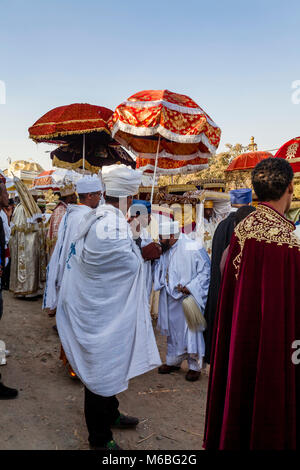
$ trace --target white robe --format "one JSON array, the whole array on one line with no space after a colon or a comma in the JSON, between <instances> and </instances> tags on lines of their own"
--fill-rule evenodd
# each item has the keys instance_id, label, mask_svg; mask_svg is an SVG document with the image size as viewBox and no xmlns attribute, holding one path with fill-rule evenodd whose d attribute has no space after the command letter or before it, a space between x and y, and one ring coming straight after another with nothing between
<instances>
[{"instance_id":1,"label":"white robe","mask_svg":"<svg viewBox=\"0 0 300 470\"><path fill-rule=\"evenodd\" d=\"M154 285L154 290L160 290L158 328L162 334L168 336L168 348L167 357L176 358L187 354L192 355L198 358L201 367L202 363L202 359L205 354L205 345L202 331L193 332L189 329L186 322L182 306L182 302L185 296L175 289L178 284L188 288L198 304L203 314L204 313L207 297L210 279L210 260L206 252L201 243L190 239L187 235L181 234L177 242L155 262Z\"/></svg>"},{"instance_id":2,"label":"white robe","mask_svg":"<svg viewBox=\"0 0 300 470\"><path fill-rule=\"evenodd\" d=\"M54 310L57 306L60 287L65 269L67 259L69 255L72 241L74 240L80 227L80 224L85 214L89 213L92 209L85 205L69 204L66 213L62 219L59 228L57 241L49 263L47 267L47 275L43 301L43 309L49 308Z\"/></svg>"},{"instance_id":3,"label":"white robe","mask_svg":"<svg viewBox=\"0 0 300 470\"><path fill-rule=\"evenodd\" d=\"M140 251L132 237L131 230L122 212L110 205L100 205L97 210L87 215L82 224L86 226L73 247L73 256L69 259L62 282L56 316L57 327L63 348L74 371L89 390L103 396L113 396L127 389L129 380L159 366L161 362L152 326L144 278L143 261Z\"/></svg>"}]
</instances>

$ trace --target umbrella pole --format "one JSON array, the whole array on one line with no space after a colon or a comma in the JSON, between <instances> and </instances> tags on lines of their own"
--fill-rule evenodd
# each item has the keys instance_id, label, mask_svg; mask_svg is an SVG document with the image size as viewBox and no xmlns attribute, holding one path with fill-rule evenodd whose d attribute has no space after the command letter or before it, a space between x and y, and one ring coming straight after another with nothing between
<instances>
[{"instance_id":1,"label":"umbrella pole","mask_svg":"<svg viewBox=\"0 0 300 470\"><path fill-rule=\"evenodd\" d=\"M85 170L85 134L83 134L83 170Z\"/></svg>"},{"instance_id":2,"label":"umbrella pole","mask_svg":"<svg viewBox=\"0 0 300 470\"><path fill-rule=\"evenodd\" d=\"M159 135L158 143L157 148L156 156L155 161L155 165L153 177L153 180L151 194L151 201L150 199L151 204L152 204L154 192L155 180L156 176L156 172L157 168L158 158L160 143L161 136Z\"/></svg>"}]
</instances>

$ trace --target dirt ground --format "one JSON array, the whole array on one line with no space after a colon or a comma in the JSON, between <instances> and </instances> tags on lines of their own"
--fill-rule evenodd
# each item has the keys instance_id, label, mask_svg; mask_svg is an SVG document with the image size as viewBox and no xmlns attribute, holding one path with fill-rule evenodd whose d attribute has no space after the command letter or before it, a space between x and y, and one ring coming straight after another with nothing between
<instances>
[{"instance_id":1,"label":"dirt ground","mask_svg":"<svg viewBox=\"0 0 300 470\"><path fill-rule=\"evenodd\" d=\"M79 380L72 380L59 358L60 346L59 338L52 327L56 322L41 310L41 299L34 301L14 299L11 293L4 291L4 312L0 325L0 339L4 340L11 354L7 359L7 364L0 366L3 384L20 390L16 400L0 400L1 431L0 436L0 450L84 450L89 449L83 410L83 387ZM132 380L128 390L119 395L120 409L123 413L139 417L140 423L135 430L115 430L114 438L123 449L130 450L144 449L149 450L201 450L204 426L206 398L208 376L204 373L199 381L191 383L184 380L188 365L184 363L181 371L167 375L159 375L156 370ZM166 338L156 333L162 360L165 360Z\"/></svg>"}]
</instances>

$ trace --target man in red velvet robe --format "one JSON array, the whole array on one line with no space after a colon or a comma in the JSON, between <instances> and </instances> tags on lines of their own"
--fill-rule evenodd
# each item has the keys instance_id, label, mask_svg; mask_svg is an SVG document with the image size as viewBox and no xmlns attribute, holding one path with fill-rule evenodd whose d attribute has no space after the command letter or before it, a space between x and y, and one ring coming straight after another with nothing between
<instances>
[{"instance_id":1,"label":"man in red velvet robe","mask_svg":"<svg viewBox=\"0 0 300 470\"><path fill-rule=\"evenodd\" d=\"M252 184L260 201L257 210L244 219L235 229L230 246L221 286L214 330L207 404L204 443L206 449L246 450L251 449L300 449L300 364L293 360L296 341L300 339L300 241L294 233L295 225L283 216L290 206L293 193L293 171L288 161L277 158L268 158L259 163L252 172Z\"/></svg>"}]
</instances>

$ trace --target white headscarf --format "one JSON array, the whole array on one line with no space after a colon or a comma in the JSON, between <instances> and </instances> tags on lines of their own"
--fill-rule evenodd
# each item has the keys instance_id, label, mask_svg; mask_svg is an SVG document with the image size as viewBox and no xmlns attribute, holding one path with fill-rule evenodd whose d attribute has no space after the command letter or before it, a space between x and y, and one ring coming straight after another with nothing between
<instances>
[{"instance_id":1,"label":"white headscarf","mask_svg":"<svg viewBox=\"0 0 300 470\"><path fill-rule=\"evenodd\" d=\"M106 195L113 197L123 197L132 196L138 193L138 190L141 183L142 177L142 172L138 170L134 170L131 168L123 164L113 164L115 165L106 166L102 168L102 176L103 182L105 186Z\"/></svg>"},{"instance_id":2,"label":"white headscarf","mask_svg":"<svg viewBox=\"0 0 300 470\"><path fill-rule=\"evenodd\" d=\"M103 191L103 185L101 180L100 177L94 174L95 175L85 175L80 179L77 181L76 186L76 190L78 194L84 194L96 192L101 191Z\"/></svg>"}]
</instances>

